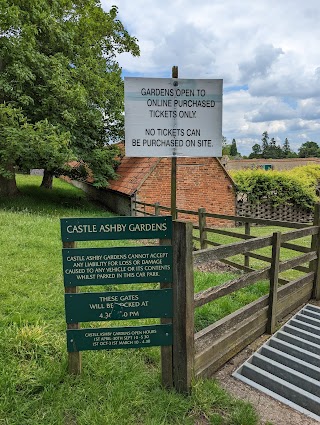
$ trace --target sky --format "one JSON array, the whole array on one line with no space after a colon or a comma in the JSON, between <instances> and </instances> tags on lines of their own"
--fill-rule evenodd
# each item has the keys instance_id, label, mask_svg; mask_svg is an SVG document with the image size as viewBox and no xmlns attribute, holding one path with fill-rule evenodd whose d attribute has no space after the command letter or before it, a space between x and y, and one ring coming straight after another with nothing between
<instances>
[{"instance_id":1,"label":"sky","mask_svg":"<svg viewBox=\"0 0 320 425\"><path fill-rule=\"evenodd\" d=\"M119 55L118 60L124 76L156 78L170 78L173 65L179 66L179 78L204 79L223 79L223 133L229 144L235 137L240 153L248 156L254 143L261 143L261 134L265 131L281 145L287 136L291 149L296 151L306 141L320 142L320 0L128 0L100 0L106 12L113 5L118 6L118 17L132 36L137 37L141 56L135 58L126 53Z\"/></svg>"}]
</instances>

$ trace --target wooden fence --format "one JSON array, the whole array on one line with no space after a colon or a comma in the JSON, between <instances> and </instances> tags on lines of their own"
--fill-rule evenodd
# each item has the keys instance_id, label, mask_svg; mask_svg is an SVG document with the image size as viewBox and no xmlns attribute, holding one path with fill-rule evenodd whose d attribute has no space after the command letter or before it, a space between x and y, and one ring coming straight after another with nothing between
<instances>
[{"instance_id":1,"label":"wooden fence","mask_svg":"<svg viewBox=\"0 0 320 425\"><path fill-rule=\"evenodd\" d=\"M194 376L209 377L237 353L264 333L272 334L275 330L278 322L303 304L313 298L320 299L320 207L316 204L313 225L299 223L207 213L203 207L197 211L178 210L178 214L190 215L194 231L190 244L197 243L200 249L193 252L194 259L220 261L243 271L242 275L221 285L210 288L195 294L193 304L189 303L191 311L185 315L189 316L194 314L194 310L221 297L225 296L262 280L269 280L270 286L268 294L201 330L194 335L193 367ZM236 231L207 227L206 222L207 217L221 218L244 224L244 233ZM269 236L257 237L251 235L250 228L251 224L277 226L293 229L282 233L276 232ZM139 214L158 215L163 211L167 214L171 209L155 204L145 204L138 201L134 211ZM208 237L209 232L242 239L240 241L224 245L211 241ZM278 275L291 269L300 272L300 277L290 281ZM293 258L280 261L280 255L283 249L294 251L298 255ZM267 263L267 267L257 270L249 266L251 258ZM310 236L310 246L303 246L291 241ZM266 247L272 247L272 253L271 257L254 251ZM239 254L243 255L244 261L239 264L229 258Z\"/></svg>"}]
</instances>

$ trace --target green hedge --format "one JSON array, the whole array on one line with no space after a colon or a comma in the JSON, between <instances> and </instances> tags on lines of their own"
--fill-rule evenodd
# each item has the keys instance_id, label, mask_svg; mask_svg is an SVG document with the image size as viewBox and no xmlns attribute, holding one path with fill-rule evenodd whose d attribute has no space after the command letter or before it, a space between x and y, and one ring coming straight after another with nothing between
<instances>
[{"instance_id":1,"label":"green hedge","mask_svg":"<svg viewBox=\"0 0 320 425\"><path fill-rule=\"evenodd\" d=\"M232 171L231 174L236 184L238 193L244 193L248 196L248 200L253 203L259 203L268 200L275 206L282 204L295 204L299 205L303 208L309 210L313 209L314 203L320 200L316 194L316 189L320 180L320 166L313 165L297 167L291 170L285 171L275 171L271 170L267 171L261 170L249 170Z\"/></svg>"}]
</instances>

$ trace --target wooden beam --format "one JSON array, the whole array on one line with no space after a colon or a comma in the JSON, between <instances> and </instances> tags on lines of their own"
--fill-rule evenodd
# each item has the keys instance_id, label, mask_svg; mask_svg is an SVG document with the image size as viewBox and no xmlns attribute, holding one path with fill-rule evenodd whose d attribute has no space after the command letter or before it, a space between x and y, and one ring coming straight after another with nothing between
<instances>
[{"instance_id":1,"label":"wooden beam","mask_svg":"<svg viewBox=\"0 0 320 425\"><path fill-rule=\"evenodd\" d=\"M173 363L174 385L175 389L181 393L190 393L192 380L194 371L194 309L193 305L194 295L193 269L192 252L192 223L187 222L173 221L173 237L172 241L173 247L173 283L174 305L173 332Z\"/></svg>"},{"instance_id":2,"label":"wooden beam","mask_svg":"<svg viewBox=\"0 0 320 425\"><path fill-rule=\"evenodd\" d=\"M76 351L74 352L68 352L68 370L69 374L76 375L77 375L81 374L82 360L81 352ZM65 294L74 294L79 292L79 288L77 286L73 287L65 287ZM75 248L76 246L76 242L63 242L63 248ZM75 323L69 324L67 322L67 329L80 329L80 325L79 323Z\"/></svg>"},{"instance_id":3,"label":"wooden beam","mask_svg":"<svg viewBox=\"0 0 320 425\"><path fill-rule=\"evenodd\" d=\"M250 234L250 224L249 222L245 222L245 235L248 239L253 237ZM244 260L244 265L247 267L251 266L250 265L250 257L246 254L245 253Z\"/></svg>"},{"instance_id":4,"label":"wooden beam","mask_svg":"<svg viewBox=\"0 0 320 425\"><path fill-rule=\"evenodd\" d=\"M314 252L309 252L311 253L304 254L298 257L296 257L292 259L286 260L279 263L279 272L281 273L285 271L293 268L297 266L313 260L317 258L317 254Z\"/></svg>"},{"instance_id":5,"label":"wooden beam","mask_svg":"<svg viewBox=\"0 0 320 425\"><path fill-rule=\"evenodd\" d=\"M177 220L177 159L174 155L171 159L171 215L173 220ZM172 69L172 78L178 78L178 66L173 66Z\"/></svg>"},{"instance_id":6,"label":"wooden beam","mask_svg":"<svg viewBox=\"0 0 320 425\"><path fill-rule=\"evenodd\" d=\"M196 353L203 349L212 341L220 337L220 336L247 319L255 315L255 313L268 306L269 299L269 295L265 295L257 300L245 306L201 330L195 334L195 349ZM296 296L297 291L299 291L303 288L308 287L312 284L314 273L310 273L293 281L292 281L287 285L280 288L278 292L278 301L279 305L277 319L281 320L285 315L290 313L295 307L292 306L296 298L301 304L299 297Z\"/></svg>"},{"instance_id":7,"label":"wooden beam","mask_svg":"<svg viewBox=\"0 0 320 425\"><path fill-rule=\"evenodd\" d=\"M246 320L240 322L233 328L229 328L227 333L214 340L201 351L196 354L195 359L195 373L197 377L209 378L217 370L227 361L265 332L267 320L267 308L265 307Z\"/></svg>"},{"instance_id":8,"label":"wooden beam","mask_svg":"<svg viewBox=\"0 0 320 425\"><path fill-rule=\"evenodd\" d=\"M199 232L200 234L200 249L207 249L208 246L207 245L206 241L207 237L206 226L206 214L205 216L206 211L205 208L199 208L198 211Z\"/></svg>"},{"instance_id":9,"label":"wooden beam","mask_svg":"<svg viewBox=\"0 0 320 425\"><path fill-rule=\"evenodd\" d=\"M276 231L273 235L272 253L272 257L270 273L269 303L268 316L267 331L269 334L273 334L275 330L276 325L277 305L278 280L279 272L280 251L281 243L281 233Z\"/></svg>"},{"instance_id":10,"label":"wooden beam","mask_svg":"<svg viewBox=\"0 0 320 425\"><path fill-rule=\"evenodd\" d=\"M239 310L218 321L195 334L195 346L196 350L195 361L195 376L209 377L216 371L226 362L246 346L260 336L266 331L268 302L268 295L262 297ZM281 320L287 315L300 306L310 298L312 290L313 272L298 279L279 289L278 294L278 307L277 320Z\"/></svg>"},{"instance_id":11,"label":"wooden beam","mask_svg":"<svg viewBox=\"0 0 320 425\"><path fill-rule=\"evenodd\" d=\"M213 233L220 234L237 238L249 240L247 239L255 239L256 237L249 234L245 234L236 232L219 229L206 228L205 230L208 232Z\"/></svg>"},{"instance_id":12,"label":"wooden beam","mask_svg":"<svg viewBox=\"0 0 320 425\"><path fill-rule=\"evenodd\" d=\"M286 242L292 240L301 238L306 236L313 235L317 234L319 229L318 226L311 226L307 227L301 228L298 230L282 233L282 242Z\"/></svg>"},{"instance_id":13,"label":"wooden beam","mask_svg":"<svg viewBox=\"0 0 320 425\"><path fill-rule=\"evenodd\" d=\"M296 228L298 229L307 227L311 226L311 224L305 223L291 222L278 220L251 218L243 216L231 216L222 214L208 213L207 212L207 217L226 219L226 220L242 222L246 222L272 226L272 225L281 227Z\"/></svg>"},{"instance_id":14,"label":"wooden beam","mask_svg":"<svg viewBox=\"0 0 320 425\"><path fill-rule=\"evenodd\" d=\"M320 300L320 229L319 227L319 232L313 236L311 244L311 248L315 251L317 255L317 259L316 259L312 262L310 266L311 270L315 273L313 289L313 296L316 300ZM320 226L320 205L318 202L315 206L314 215L314 223L312 223L316 226Z\"/></svg>"},{"instance_id":15,"label":"wooden beam","mask_svg":"<svg viewBox=\"0 0 320 425\"><path fill-rule=\"evenodd\" d=\"M245 252L265 247L272 245L272 236L267 236L265 237L261 237L246 241L241 241L226 245L222 245L216 248L211 248L204 250L194 252L194 256L199 256L209 254L211 260L219 260L222 258L226 258L234 255L241 254L245 253Z\"/></svg>"},{"instance_id":16,"label":"wooden beam","mask_svg":"<svg viewBox=\"0 0 320 425\"><path fill-rule=\"evenodd\" d=\"M162 383L163 387L168 388L173 388L173 346L172 345L168 346L161 346L161 371ZM172 245L172 239L160 239L159 243L161 246L165 246ZM170 283L165 282L160 282L160 289L166 289L174 287L171 281ZM170 318L161 318L160 321L161 324L172 324L174 319Z\"/></svg>"},{"instance_id":17,"label":"wooden beam","mask_svg":"<svg viewBox=\"0 0 320 425\"><path fill-rule=\"evenodd\" d=\"M283 248L293 250L295 251L307 253L312 251L313 250L309 247L305 247L300 245L289 243L282 243L281 246Z\"/></svg>"},{"instance_id":18,"label":"wooden beam","mask_svg":"<svg viewBox=\"0 0 320 425\"><path fill-rule=\"evenodd\" d=\"M218 286L207 289L196 294L194 298L194 307L199 307L208 303L209 302L243 288L247 286L260 280L266 279L269 275L270 267L268 267L261 270L255 271L247 274Z\"/></svg>"}]
</instances>

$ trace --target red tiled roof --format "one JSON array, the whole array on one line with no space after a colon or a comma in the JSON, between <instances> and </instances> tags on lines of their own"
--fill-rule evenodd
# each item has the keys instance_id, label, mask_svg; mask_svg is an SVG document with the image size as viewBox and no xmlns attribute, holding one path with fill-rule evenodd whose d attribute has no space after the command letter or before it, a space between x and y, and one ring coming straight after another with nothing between
<instances>
[{"instance_id":1,"label":"red tiled roof","mask_svg":"<svg viewBox=\"0 0 320 425\"><path fill-rule=\"evenodd\" d=\"M123 157L119 166L115 172L120 176L117 180L110 180L109 183L108 189L120 192L131 196L139 187L152 170L155 165L160 161L160 158L153 158Z\"/></svg>"}]
</instances>

